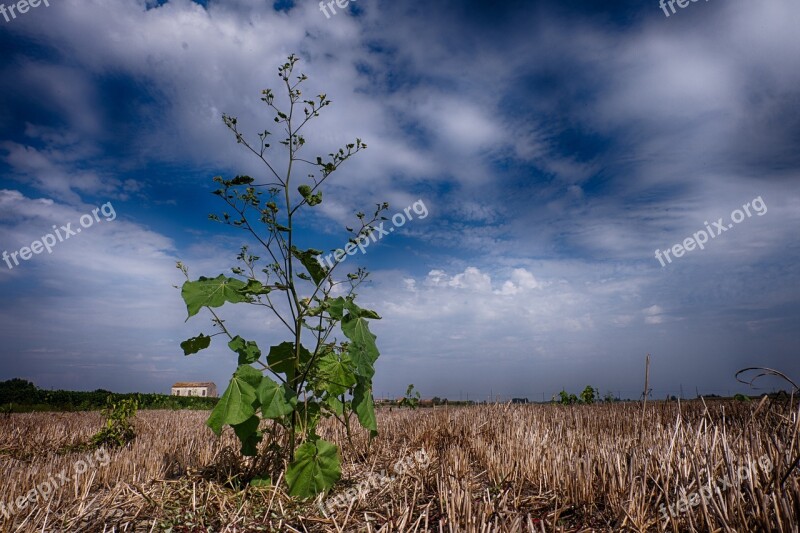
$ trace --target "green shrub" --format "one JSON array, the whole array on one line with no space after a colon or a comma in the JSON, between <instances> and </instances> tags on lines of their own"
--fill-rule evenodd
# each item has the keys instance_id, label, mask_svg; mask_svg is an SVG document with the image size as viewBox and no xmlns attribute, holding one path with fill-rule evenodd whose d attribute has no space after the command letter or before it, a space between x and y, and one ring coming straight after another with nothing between
<instances>
[{"instance_id":1,"label":"green shrub","mask_svg":"<svg viewBox=\"0 0 800 533\"><path fill-rule=\"evenodd\" d=\"M580 395L580 399L581 403L589 405L594 403L595 401L599 399L599 391L598 391L589 385L588 384Z\"/></svg>"},{"instance_id":2,"label":"green shrub","mask_svg":"<svg viewBox=\"0 0 800 533\"><path fill-rule=\"evenodd\" d=\"M412 409L417 409L419 405L420 399L420 392L415 391L413 383L408 385L404 398L399 401L398 406L402 407L404 406L409 407Z\"/></svg>"},{"instance_id":3,"label":"green shrub","mask_svg":"<svg viewBox=\"0 0 800 533\"><path fill-rule=\"evenodd\" d=\"M92 445L99 447L108 447L112 448L125 446L135 438L135 434L133 426L130 419L136 414L138 407L136 399L125 399L114 403L109 395L107 408L101 411L106 418L106 426L93 436L91 440Z\"/></svg>"}]
</instances>

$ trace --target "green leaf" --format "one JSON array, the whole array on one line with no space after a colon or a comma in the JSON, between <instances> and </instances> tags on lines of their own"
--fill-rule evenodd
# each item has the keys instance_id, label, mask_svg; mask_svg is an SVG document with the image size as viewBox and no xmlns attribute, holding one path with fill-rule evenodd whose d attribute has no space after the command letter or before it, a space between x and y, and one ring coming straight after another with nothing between
<instances>
[{"instance_id":1,"label":"green leaf","mask_svg":"<svg viewBox=\"0 0 800 533\"><path fill-rule=\"evenodd\" d=\"M256 388L261 383L263 376L259 371L248 365L241 365L236 370L225 392L215 407L207 421L207 425L219 436L225 424L233 426L244 423L255 414L257 406Z\"/></svg>"},{"instance_id":2,"label":"green leaf","mask_svg":"<svg viewBox=\"0 0 800 533\"><path fill-rule=\"evenodd\" d=\"M257 361L261 357L261 352L255 341L246 341L238 335L228 343L230 349L239 354L238 365L248 365Z\"/></svg>"},{"instance_id":3,"label":"green leaf","mask_svg":"<svg viewBox=\"0 0 800 533\"><path fill-rule=\"evenodd\" d=\"M344 405L337 397L329 396L325 399L325 403L330 410L339 416L343 416L344 412Z\"/></svg>"},{"instance_id":4,"label":"green leaf","mask_svg":"<svg viewBox=\"0 0 800 533\"><path fill-rule=\"evenodd\" d=\"M345 302L345 307L350 314L355 318L381 319L381 317L374 311L361 308L350 299L346 299Z\"/></svg>"},{"instance_id":5,"label":"green leaf","mask_svg":"<svg viewBox=\"0 0 800 533\"><path fill-rule=\"evenodd\" d=\"M270 293L272 289L263 285L259 280L250 279L245 287L239 291L240 293L248 296L252 296L265 295Z\"/></svg>"},{"instance_id":6,"label":"green leaf","mask_svg":"<svg viewBox=\"0 0 800 533\"><path fill-rule=\"evenodd\" d=\"M316 258L323 253L322 251L313 249L302 251L294 247L292 249L292 255L296 257L303 265L311 276L316 286L319 286L322 281L326 278L328 272L326 268L322 266Z\"/></svg>"},{"instance_id":7,"label":"green leaf","mask_svg":"<svg viewBox=\"0 0 800 533\"><path fill-rule=\"evenodd\" d=\"M280 385L268 377L263 377L262 381L257 390L257 394L260 402L262 415L266 418L272 419L276 419L289 414L294 410L297 403L297 398L293 390L285 384Z\"/></svg>"},{"instance_id":8,"label":"green leaf","mask_svg":"<svg viewBox=\"0 0 800 533\"><path fill-rule=\"evenodd\" d=\"M341 327L344 334L352 341L349 350L352 359L355 364L359 374L370 379L374 374L374 370L373 365L380 355L375 342L376 336L369 331L367 319L356 317L352 314L348 313L342 320Z\"/></svg>"},{"instance_id":9,"label":"green leaf","mask_svg":"<svg viewBox=\"0 0 800 533\"><path fill-rule=\"evenodd\" d=\"M311 498L320 493L326 491L334 485L341 477L341 463L338 449L334 444L318 438L316 441L303 443L295 452L295 460L288 467L286 473L286 479L290 495L302 498Z\"/></svg>"},{"instance_id":10,"label":"green leaf","mask_svg":"<svg viewBox=\"0 0 800 533\"><path fill-rule=\"evenodd\" d=\"M354 342L349 344L348 349L348 353L355 366L357 375L368 379L370 379L375 375L374 365L374 360L363 343L358 343Z\"/></svg>"},{"instance_id":11,"label":"green leaf","mask_svg":"<svg viewBox=\"0 0 800 533\"><path fill-rule=\"evenodd\" d=\"M353 396L353 409L356 413L359 421L364 428L369 429L373 436L377 435L377 425L371 386L365 381L359 380L359 384L355 388Z\"/></svg>"},{"instance_id":12,"label":"green leaf","mask_svg":"<svg viewBox=\"0 0 800 533\"><path fill-rule=\"evenodd\" d=\"M287 341L271 347L267 359L270 369L278 373L284 373L287 377L287 381L290 383L294 381L295 373L295 362L294 343ZM300 370L306 365L311 358L311 354L306 348L300 345Z\"/></svg>"},{"instance_id":13,"label":"green leaf","mask_svg":"<svg viewBox=\"0 0 800 533\"><path fill-rule=\"evenodd\" d=\"M328 312L333 320L340 320L343 318L345 306L347 302L345 298L340 296L334 299L331 299L328 303Z\"/></svg>"},{"instance_id":14,"label":"green leaf","mask_svg":"<svg viewBox=\"0 0 800 533\"><path fill-rule=\"evenodd\" d=\"M181 343L180 346L183 350L186 356L197 353L200 351L209 347L211 342L211 336L200 335L189 339Z\"/></svg>"},{"instance_id":15,"label":"green leaf","mask_svg":"<svg viewBox=\"0 0 800 533\"><path fill-rule=\"evenodd\" d=\"M294 370L294 343L287 341L271 347L267 357L267 360L271 370L275 372L287 374Z\"/></svg>"},{"instance_id":16,"label":"green leaf","mask_svg":"<svg viewBox=\"0 0 800 533\"><path fill-rule=\"evenodd\" d=\"M188 281L184 283L182 290L182 296L187 306L189 317L196 315L202 307L221 307L225 302L236 303L249 301L249 297L239 292L246 286L242 281L232 278L228 278L221 274L216 278L210 278L202 277L193 282Z\"/></svg>"},{"instance_id":17,"label":"green leaf","mask_svg":"<svg viewBox=\"0 0 800 533\"><path fill-rule=\"evenodd\" d=\"M331 352L319 359L318 372L318 376L322 383L324 389L334 396L339 396L343 394L354 385L356 384L356 377L354 371L354 365L351 357L347 354L343 354L340 359L335 353Z\"/></svg>"},{"instance_id":18,"label":"green leaf","mask_svg":"<svg viewBox=\"0 0 800 533\"><path fill-rule=\"evenodd\" d=\"M261 441L264 435L258 430L260 423L260 419L256 414L244 422L233 426L234 431L241 443L241 451L242 455L252 457L258 455L258 445Z\"/></svg>"}]
</instances>

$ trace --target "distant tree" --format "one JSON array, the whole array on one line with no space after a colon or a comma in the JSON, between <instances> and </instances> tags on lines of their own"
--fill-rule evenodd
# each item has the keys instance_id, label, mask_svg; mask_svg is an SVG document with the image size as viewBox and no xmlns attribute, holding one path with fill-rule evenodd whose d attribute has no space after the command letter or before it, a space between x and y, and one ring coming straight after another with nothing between
<instances>
[{"instance_id":1,"label":"distant tree","mask_svg":"<svg viewBox=\"0 0 800 533\"><path fill-rule=\"evenodd\" d=\"M32 382L18 378L0 382L0 404L6 404L11 403L24 404L35 403L38 397L38 389Z\"/></svg>"},{"instance_id":2,"label":"distant tree","mask_svg":"<svg viewBox=\"0 0 800 533\"><path fill-rule=\"evenodd\" d=\"M605 403L611 403L616 401L616 397L614 395L612 391L608 391L605 395L603 399Z\"/></svg>"},{"instance_id":3,"label":"distant tree","mask_svg":"<svg viewBox=\"0 0 800 533\"><path fill-rule=\"evenodd\" d=\"M578 397L574 394L567 393L564 389L559 394L559 403L563 405L573 405L579 402Z\"/></svg>"},{"instance_id":4,"label":"distant tree","mask_svg":"<svg viewBox=\"0 0 800 533\"><path fill-rule=\"evenodd\" d=\"M599 399L599 392L588 384L580 395L580 399L581 403L589 405L594 403L596 399Z\"/></svg>"}]
</instances>

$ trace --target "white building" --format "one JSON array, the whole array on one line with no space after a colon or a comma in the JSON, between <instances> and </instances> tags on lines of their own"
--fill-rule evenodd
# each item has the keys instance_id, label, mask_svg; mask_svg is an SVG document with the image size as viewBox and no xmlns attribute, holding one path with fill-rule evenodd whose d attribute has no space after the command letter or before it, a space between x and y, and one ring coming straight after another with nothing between
<instances>
[{"instance_id":1,"label":"white building","mask_svg":"<svg viewBox=\"0 0 800 533\"><path fill-rule=\"evenodd\" d=\"M216 385L212 382L176 382L171 389L171 395L180 396L214 397L218 396Z\"/></svg>"}]
</instances>

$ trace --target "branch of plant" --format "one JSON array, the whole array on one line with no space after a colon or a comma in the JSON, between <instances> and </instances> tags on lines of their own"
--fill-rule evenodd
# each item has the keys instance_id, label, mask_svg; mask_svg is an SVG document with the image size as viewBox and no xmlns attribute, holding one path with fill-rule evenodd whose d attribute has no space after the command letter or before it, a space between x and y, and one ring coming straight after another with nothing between
<instances>
[{"instance_id":1,"label":"branch of plant","mask_svg":"<svg viewBox=\"0 0 800 533\"><path fill-rule=\"evenodd\" d=\"M224 114L223 119L225 123L234 133L239 144L243 144L245 147L262 160L279 182L281 181L279 175L263 155L263 152L260 153L254 149L238 130L237 123L237 119L234 117L230 117Z\"/></svg>"}]
</instances>

